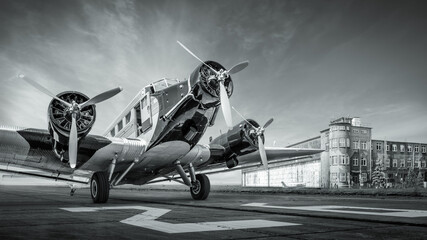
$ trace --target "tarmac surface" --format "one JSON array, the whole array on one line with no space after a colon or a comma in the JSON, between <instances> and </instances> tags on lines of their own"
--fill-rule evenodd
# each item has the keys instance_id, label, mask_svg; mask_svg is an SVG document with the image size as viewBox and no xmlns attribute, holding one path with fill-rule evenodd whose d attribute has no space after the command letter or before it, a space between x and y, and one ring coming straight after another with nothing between
<instances>
[{"instance_id":1,"label":"tarmac surface","mask_svg":"<svg viewBox=\"0 0 427 240\"><path fill-rule=\"evenodd\" d=\"M293 195L285 194L233 193L212 192L206 201L194 201L188 191L139 190L113 189L110 193L110 198L107 204L93 204L88 189L78 189L73 197L69 195L69 188L45 186L0 186L0 239L183 239L405 239L424 239L427 234L427 202L425 198L390 198Z\"/></svg>"}]
</instances>

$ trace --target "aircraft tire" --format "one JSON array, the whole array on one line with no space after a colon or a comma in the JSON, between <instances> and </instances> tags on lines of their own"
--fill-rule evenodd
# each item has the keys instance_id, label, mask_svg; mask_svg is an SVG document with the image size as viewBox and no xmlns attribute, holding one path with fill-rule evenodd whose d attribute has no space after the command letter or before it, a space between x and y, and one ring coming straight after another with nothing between
<instances>
[{"instance_id":1,"label":"aircraft tire","mask_svg":"<svg viewBox=\"0 0 427 240\"><path fill-rule=\"evenodd\" d=\"M191 195L194 200L205 200L208 196L210 192L210 182L208 177L204 174L197 174L196 177L196 182L194 186L190 188Z\"/></svg>"},{"instance_id":2,"label":"aircraft tire","mask_svg":"<svg viewBox=\"0 0 427 240\"><path fill-rule=\"evenodd\" d=\"M91 196L93 200L94 203L105 203L108 201L109 195L110 185L109 187L108 177L106 173L102 172L98 172L94 173L91 179L90 189L91 191Z\"/></svg>"}]
</instances>

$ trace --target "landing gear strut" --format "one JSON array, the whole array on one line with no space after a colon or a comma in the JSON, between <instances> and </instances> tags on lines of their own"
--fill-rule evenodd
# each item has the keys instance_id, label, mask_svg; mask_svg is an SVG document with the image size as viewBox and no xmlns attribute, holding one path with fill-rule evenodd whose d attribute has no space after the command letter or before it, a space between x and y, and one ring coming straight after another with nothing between
<instances>
[{"instance_id":1,"label":"landing gear strut","mask_svg":"<svg viewBox=\"0 0 427 240\"><path fill-rule=\"evenodd\" d=\"M109 195L110 185L108 180L108 176L106 173L102 172L98 172L94 173L91 179L90 190L91 188L91 196L93 200L94 203L105 203L108 201Z\"/></svg>"},{"instance_id":2,"label":"landing gear strut","mask_svg":"<svg viewBox=\"0 0 427 240\"><path fill-rule=\"evenodd\" d=\"M208 196L210 192L210 182L208 177L204 174L197 174L196 176L196 180L192 185L190 188L191 195L194 200L205 200Z\"/></svg>"}]
</instances>

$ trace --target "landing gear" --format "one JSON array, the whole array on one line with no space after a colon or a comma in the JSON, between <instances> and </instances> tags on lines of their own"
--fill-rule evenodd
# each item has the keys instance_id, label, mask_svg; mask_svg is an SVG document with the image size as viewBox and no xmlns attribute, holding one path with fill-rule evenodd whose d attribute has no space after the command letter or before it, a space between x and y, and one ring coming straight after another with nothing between
<instances>
[{"instance_id":1,"label":"landing gear","mask_svg":"<svg viewBox=\"0 0 427 240\"><path fill-rule=\"evenodd\" d=\"M109 183L107 174L103 172L95 172L92 177L90 186L91 192L91 196L93 200L94 203L105 203L108 201L109 195L110 185Z\"/></svg>"},{"instance_id":2,"label":"landing gear","mask_svg":"<svg viewBox=\"0 0 427 240\"><path fill-rule=\"evenodd\" d=\"M196 176L196 180L192 185L192 187L190 187L191 196L192 196L194 200L205 200L208 196L210 192L210 182L208 177L204 174L197 174Z\"/></svg>"}]
</instances>

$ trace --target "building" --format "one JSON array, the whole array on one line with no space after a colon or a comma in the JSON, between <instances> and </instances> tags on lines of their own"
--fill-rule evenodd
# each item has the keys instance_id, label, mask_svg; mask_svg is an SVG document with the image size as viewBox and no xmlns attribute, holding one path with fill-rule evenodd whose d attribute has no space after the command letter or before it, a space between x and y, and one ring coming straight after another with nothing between
<instances>
[{"instance_id":1,"label":"building","mask_svg":"<svg viewBox=\"0 0 427 240\"><path fill-rule=\"evenodd\" d=\"M344 117L331 121L328 128L320 131L320 135L288 146L296 148L315 148L326 149L322 153L302 158L294 159L288 162L279 164L272 164L267 171L256 168L242 170L242 186L300 186L321 188L365 186L371 182L372 174L377 166L383 169L387 182L394 184L399 184L405 181L409 168L418 170L422 178L427 181L426 169L427 160L426 143L402 142L372 139L372 128L362 125L360 118Z\"/></svg>"}]
</instances>

